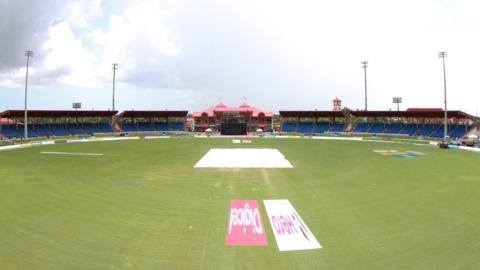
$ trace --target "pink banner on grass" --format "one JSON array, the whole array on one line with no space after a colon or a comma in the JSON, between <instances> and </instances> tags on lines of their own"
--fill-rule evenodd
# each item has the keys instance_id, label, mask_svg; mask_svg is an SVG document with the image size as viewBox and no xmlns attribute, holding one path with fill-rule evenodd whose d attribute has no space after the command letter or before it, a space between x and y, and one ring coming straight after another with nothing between
<instances>
[{"instance_id":1,"label":"pink banner on grass","mask_svg":"<svg viewBox=\"0 0 480 270\"><path fill-rule=\"evenodd\" d=\"M226 246L263 246L268 244L266 235L258 204L256 200L232 200L231 202L229 220L227 229L226 242Z\"/></svg>"}]
</instances>

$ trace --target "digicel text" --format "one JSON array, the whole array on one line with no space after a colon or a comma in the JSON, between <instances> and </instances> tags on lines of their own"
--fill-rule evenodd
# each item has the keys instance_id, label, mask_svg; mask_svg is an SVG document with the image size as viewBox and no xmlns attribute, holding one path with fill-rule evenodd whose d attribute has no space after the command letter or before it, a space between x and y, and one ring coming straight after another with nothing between
<instances>
[{"instance_id":1,"label":"digicel text","mask_svg":"<svg viewBox=\"0 0 480 270\"><path fill-rule=\"evenodd\" d=\"M248 229L246 228L251 227L253 234L263 234L263 229L261 223L260 215L258 209L259 208L251 209L249 204L246 202L243 208L231 208L230 216L229 233L230 234L233 226L239 226L243 227L243 233L246 234Z\"/></svg>"}]
</instances>

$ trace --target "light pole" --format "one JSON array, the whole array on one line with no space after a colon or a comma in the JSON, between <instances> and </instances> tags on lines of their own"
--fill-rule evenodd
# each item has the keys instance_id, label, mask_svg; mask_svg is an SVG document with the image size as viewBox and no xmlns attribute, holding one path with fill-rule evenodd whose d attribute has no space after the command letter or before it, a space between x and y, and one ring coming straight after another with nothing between
<instances>
[{"instance_id":1,"label":"light pole","mask_svg":"<svg viewBox=\"0 0 480 270\"><path fill-rule=\"evenodd\" d=\"M79 102L75 102L73 103L72 104L72 108L75 109L76 112L78 112L78 109L82 108L81 107L81 103ZM76 116L76 122L78 125L78 115L77 113L75 114Z\"/></svg>"},{"instance_id":2,"label":"light pole","mask_svg":"<svg viewBox=\"0 0 480 270\"><path fill-rule=\"evenodd\" d=\"M396 104L397 104L397 111L399 111L399 104L402 103L402 97L393 97L393 103Z\"/></svg>"},{"instance_id":3,"label":"light pole","mask_svg":"<svg viewBox=\"0 0 480 270\"><path fill-rule=\"evenodd\" d=\"M27 98L28 80L29 60L30 57L33 57L33 51L31 50L27 50L26 52L25 50L25 55L27 58L26 72L25 83L24 111L24 136L25 140L28 140L28 127L27 104Z\"/></svg>"},{"instance_id":4,"label":"light pole","mask_svg":"<svg viewBox=\"0 0 480 270\"><path fill-rule=\"evenodd\" d=\"M443 69L444 89L444 141L446 141L448 136L447 116L447 94L446 79L445 60L446 56L447 58L447 53L446 51L443 51L439 52L439 58L442 58L443 65Z\"/></svg>"},{"instance_id":5,"label":"light pole","mask_svg":"<svg viewBox=\"0 0 480 270\"><path fill-rule=\"evenodd\" d=\"M368 109L367 96L367 73L368 61L362 61L361 63L364 70L364 78L365 94L365 111L369 110Z\"/></svg>"},{"instance_id":6,"label":"light pole","mask_svg":"<svg viewBox=\"0 0 480 270\"><path fill-rule=\"evenodd\" d=\"M116 110L115 109L115 77L116 71L118 68L118 63L114 63L112 64L113 74L113 85L112 102L112 111Z\"/></svg>"}]
</instances>

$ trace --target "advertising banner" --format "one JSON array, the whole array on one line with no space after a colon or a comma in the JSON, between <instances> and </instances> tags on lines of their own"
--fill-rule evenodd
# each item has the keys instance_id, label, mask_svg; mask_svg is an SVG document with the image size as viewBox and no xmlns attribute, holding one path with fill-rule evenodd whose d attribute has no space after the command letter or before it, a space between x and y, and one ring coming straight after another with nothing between
<instances>
[{"instance_id":1,"label":"advertising banner","mask_svg":"<svg viewBox=\"0 0 480 270\"><path fill-rule=\"evenodd\" d=\"M288 200L264 200L264 203L267 213L279 250L282 251L304 250L311 249L320 249L321 246L313 234Z\"/></svg>"},{"instance_id":2,"label":"advertising banner","mask_svg":"<svg viewBox=\"0 0 480 270\"><path fill-rule=\"evenodd\" d=\"M266 235L258 204L256 200L232 200L231 202L228 226L227 228L226 243L227 246L264 246L268 244Z\"/></svg>"}]
</instances>

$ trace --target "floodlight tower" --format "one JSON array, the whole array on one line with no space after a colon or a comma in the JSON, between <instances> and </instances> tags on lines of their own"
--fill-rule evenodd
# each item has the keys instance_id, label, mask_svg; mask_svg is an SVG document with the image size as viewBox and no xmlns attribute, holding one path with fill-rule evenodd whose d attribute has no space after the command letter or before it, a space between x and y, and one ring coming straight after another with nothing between
<instances>
[{"instance_id":1,"label":"floodlight tower","mask_svg":"<svg viewBox=\"0 0 480 270\"><path fill-rule=\"evenodd\" d=\"M25 84L25 88L24 107L24 136L25 140L28 140L28 125L27 106L27 95L28 83L28 79L29 61L30 57L33 57L33 51L31 50L27 50L26 52L25 50L25 55L27 58L26 71Z\"/></svg>"},{"instance_id":2,"label":"floodlight tower","mask_svg":"<svg viewBox=\"0 0 480 270\"><path fill-rule=\"evenodd\" d=\"M362 61L361 63L364 70L364 78L365 94L365 111L369 110L368 109L367 96L367 73L368 61Z\"/></svg>"},{"instance_id":3,"label":"floodlight tower","mask_svg":"<svg viewBox=\"0 0 480 270\"><path fill-rule=\"evenodd\" d=\"M440 52L439 53L439 58L442 58L443 66L443 71L444 91L444 141L446 141L448 136L447 111L447 95L446 78L445 59L447 57L447 53L446 51L442 51Z\"/></svg>"},{"instance_id":4,"label":"floodlight tower","mask_svg":"<svg viewBox=\"0 0 480 270\"><path fill-rule=\"evenodd\" d=\"M402 103L402 97L393 97L393 103L396 104L397 104L397 111L399 111L399 104Z\"/></svg>"},{"instance_id":5,"label":"floodlight tower","mask_svg":"<svg viewBox=\"0 0 480 270\"><path fill-rule=\"evenodd\" d=\"M113 76L113 83L112 100L112 111L116 110L115 109L115 79L116 71L118 68L118 63L114 63L112 64Z\"/></svg>"}]
</instances>

